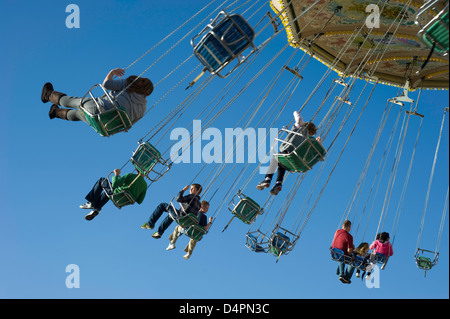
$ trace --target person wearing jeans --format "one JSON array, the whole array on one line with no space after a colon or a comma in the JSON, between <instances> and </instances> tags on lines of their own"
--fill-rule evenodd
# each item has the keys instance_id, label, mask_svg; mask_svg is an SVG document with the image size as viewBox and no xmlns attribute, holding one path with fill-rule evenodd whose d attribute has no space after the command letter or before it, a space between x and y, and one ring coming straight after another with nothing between
<instances>
[{"instance_id":1,"label":"person wearing jeans","mask_svg":"<svg viewBox=\"0 0 450 319\"><path fill-rule=\"evenodd\" d=\"M107 179L108 178L101 177L96 182L85 198L87 202L79 207L82 209L91 209L92 211L84 217L89 221L95 218L103 207L109 200L109 196L113 195L115 192L120 191L120 187L127 188L131 195L136 199L136 203L141 204L145 197L147 189L147 185L142 174L138 174L128 173L121 177L121 169L115 169L111 185L111 187Z\"/></svg>"},{"instance_id":2,"label":"person wearing jeans","mask_svg":"<svg viewBox=\"0 0 450 319\"><path fill-rule=\"evenodd\" d=\"M354 248L352 235L349 233L351 228L351 223L349 220L345 220L343 224L342 229L336 230L331 247L332 248L336 248L342 250L346 256L351 256ZM343 283L349 284L355 268L350 265L346 265L344 262L340 261L337 270L336 274L339 276L339 280Z\"/></svg>"},{"instance_id":3,"label":"person wearing jeans","mask_svg":"<svg viewBox=\"0 0 450 319\"><path fill-rule=\"evenodd\" d=\"M174 209L172 205L166 203L162 203L158 205L154 211L150 216L147 222L140 227L143 229L154 229L156 221L160 218L163 212L170 212L175 215L181 217L190 213L197 214L201 207L199 194L200 194L202 190L202 186L198 184L192 184L184 187L178 194L175 199L179 202L182 208L182 210ZM156 239L160 238L165 231L171 224L173 220L168 213L167 215L161 223L156 232L151 236ZM190 194L185 196L184 197L183 192L190 188Z\"/></svg>"}]
</instances>

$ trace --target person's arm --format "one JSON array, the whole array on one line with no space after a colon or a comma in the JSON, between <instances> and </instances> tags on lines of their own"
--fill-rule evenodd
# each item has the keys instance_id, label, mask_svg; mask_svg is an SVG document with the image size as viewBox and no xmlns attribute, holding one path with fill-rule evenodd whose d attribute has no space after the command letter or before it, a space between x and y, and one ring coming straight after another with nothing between
<instances>
[{"instance_id":1,"label":"person's arm","mask_svg":"<svg viewBox=\"0 0 450 319\"><path fill-rule=\"evenodd\" d=\"M123 180L120 177L121 170L120 169L116 169L112 172L114 172L114 176L112 178L112 187L115 188L119 187L123 184Z\"/></svg>"},{"instance_id":2,"label":"person's arm","mask_svg":"<svg viewBox=\"0 0 450 319\"><path fill-rule=\"evenodd\" d=\"M176 201L181 203L186 202L191 200L190 196L183 196L184 192L188 189L189 189L190 185L187 185L179 192L176 198Z\"/></svg>"},{"instance_id":3,"label":"person's arm","mask_svg":"<svg viewBox=\"0 0 450 319\"><path fill-rule=\"evenodd\" d=\"M125 70L121 68L117 68L110 71L105 78L103 82L103 84L104 86L106 82L113 79L114 76L122 77L125 73Z\"/></svg>"},{"instance_id":4,"label":"person's arm","mask_svg":"<svg viewBox=\"0 0 450 319\"><path fill-rule=\"evenodd\" d=\"M352 254L354 249L353 238L349 235L350 238L348 240L348 246L347 250L349 255L351 255Z\"/></svg>"},{"instance_id":5,"label":"person's arm","mask_svg":"<svg viewBox=\"0 0 450 319\"><path fill-rule=\"evenodd\" d=\"M212 223L213 219L213 217L210 217L209 220L208 224L204 227L205 231L208 231Z\"/></svg>"},{"instance_id":6,"label":"person's arm","mask_svg":"<svg viewBox=\"0 0 450 319\"><path fill-rule=\"evenodd\" d=\"M295 122L294 127L298 128L297 129L304 124L304 121L302 117L298 111L294 111L294 118Z\"/></svg>"}]
</instances>

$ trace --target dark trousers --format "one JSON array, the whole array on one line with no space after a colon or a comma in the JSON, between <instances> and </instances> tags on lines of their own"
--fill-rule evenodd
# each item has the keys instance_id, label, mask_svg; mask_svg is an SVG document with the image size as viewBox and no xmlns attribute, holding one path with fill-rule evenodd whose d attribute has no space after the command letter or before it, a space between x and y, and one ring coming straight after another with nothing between
<instances>
[{"instance_id":1,"label":"dark trousers","mask_svg":"<svg viewBox=\"0 0 450 319\"><path fill-rule=\"evenodd\" d=\"M174 215L178 215L178 211L174 210L172 206L166 203L160 203L156 208L150 217L147 223L150 227L154 227L156 222L161 216L164 212L169 212L169 209ZM163 234L166 229L170 226L173 221L173 219L167 213L167 215L163 220L158 228L157 232L161 235Z\"/></svg>"},{"instance_id":2,"label":"dark trousers","mask_svg":"<svg viewBox=\"0 0 450 319\"><path fill-rule=\"evenodd\" d=\"M109 186L109 184L106 179L102 177L96 182L90 192L86 195L85 199L92 204L95 209L99 211L100 211L105 204L109 201L109 199L105 192L109 192L107 193L112 195L113 191Z\"/></svg>"},{"instance_id":3,"label":"dark trousers","mask_svg":"<svg viewBox=\"0 0 450 319\"><path fill-rule=\"evenodd\" d=\"M278 183L282 183L283 181L286 170L283 166L279 165L278 164L277 173L277 178L276 182ZM266 174L266 176L265 177L270 179L271 181L274 174Z\"/></svg>"}]
</instances>

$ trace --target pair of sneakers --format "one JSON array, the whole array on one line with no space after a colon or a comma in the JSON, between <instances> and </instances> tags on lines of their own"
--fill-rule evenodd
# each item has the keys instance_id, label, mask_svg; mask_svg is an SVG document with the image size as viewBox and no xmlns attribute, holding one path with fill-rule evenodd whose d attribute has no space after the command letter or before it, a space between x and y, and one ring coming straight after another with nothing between
<instances>
[{"instance_id":1,"label":"pair of sneakers","mask_svg":"<svg viewBox=\"0 0 450 319\"><path fill-rule=\"evenodd\" d=\"M270 194L275 195L277 195L282 189L282 183L279 181L278 180L272 189L271 188ZM256 187L258 190L262 190L265 188L271 187L270 186L271 180L269 179L265 179L256 186Z\"/></svg>"},{"instance_id":2,"label":"pair of sneakers","mask_svg":"<svg viewBox=\"0 0 450 319\"><path fill-rule=\"evenodd\" d=\"M143 229L145 229L150 230L154 228L155 227L150 226L147 222L145 223L140 227ZM162 237L162 236L158 231L152 234L152 236L153 238L158 239Z\"/></svg>"},{"instance_id":3,"label":"pair of sneakers","mask_svg":"<svg viewBox=\"0 0 450 319\"><path fill-rule=\"evenodd\" d=\"M99 210L96 209L92 204L93 203L88 202L84 204L79 206L82 209L92 209L92 211L88 214L85 217L85 219L89 221L93 219L99 214Z\"/></svg>"},{"instance_id":4,"label":"pair of sneakers","mask_svg":"<svg viewBox=\"0 0 450 319\"><path fill-rule=\"evenodd\" d=\"M173 243L169 243L168 247L165 249L168 251L176 248L175 244ZM188 253L183 256L183 257L185 260L189 259L191 255Z\"/></svg>"}]
</instances>

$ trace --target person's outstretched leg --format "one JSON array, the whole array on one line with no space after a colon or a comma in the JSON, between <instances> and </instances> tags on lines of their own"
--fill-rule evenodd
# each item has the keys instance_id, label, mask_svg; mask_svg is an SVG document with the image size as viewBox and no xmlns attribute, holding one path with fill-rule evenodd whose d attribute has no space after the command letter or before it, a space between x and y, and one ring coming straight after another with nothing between
<instances>
[{"instance_id":1,"label":"person's outstretched leg","mask_svg":"<svg viewBox=\"0 0 450 319\"><path fill-rule=\"evenodd\" d=\"M169 205L166 203L162 203L158 205L152 214L149 218L147 223L150 228L154 228L156 221L159 219L163 212L167 212L168 210Z\"/></svg>"}]
</instances>

